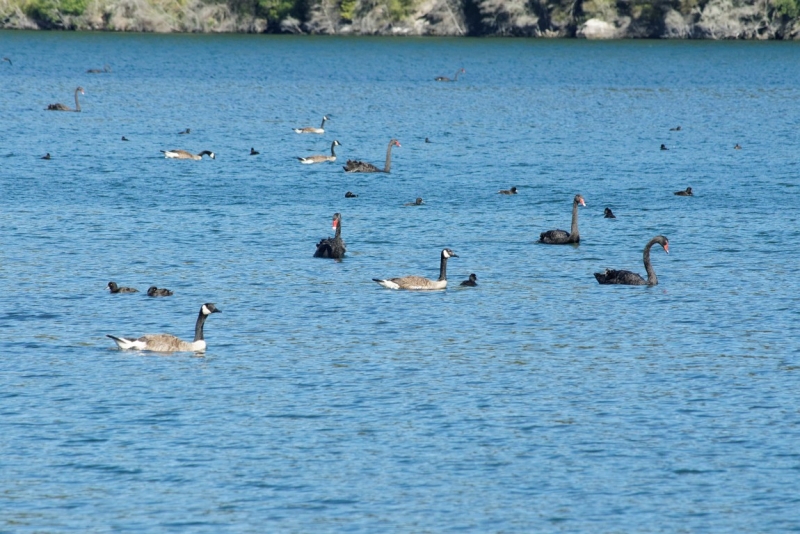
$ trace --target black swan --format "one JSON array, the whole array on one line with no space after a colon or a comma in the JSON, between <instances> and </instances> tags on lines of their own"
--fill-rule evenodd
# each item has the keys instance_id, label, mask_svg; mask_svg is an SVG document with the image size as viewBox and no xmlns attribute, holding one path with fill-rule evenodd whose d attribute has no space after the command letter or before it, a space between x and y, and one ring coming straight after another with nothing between
<instances>
[{"instance_id":1,"label":"black swan","mask_svg":"<svg viewBox=\"0 0 800 534\"><path fill-rule=\"evenodd\" d=\"M158 288L155 286L151 286L147 291L147 296L152 297L164 297L173 295L173 291L169 290L165 288Z\"/></svg>"},{"instance_id":2,"label":"black swan","mask_svg":"<svg viewBox=\"0 0 800 534\"><path fill-rule=\"evenodd\" d=\"M110 338L122 349L130 349L160 352L193 351L196 352L201 352L205 351L207 345L204 339L203 327L207 317L213 313L219 313L222 311L217 309L213 303L207 303L202 305L196 323L194 340L191 342L186 341L169 334L148 334L138 338L126 338L107 335Z\"/></svg>"},{"instance_id":3,"label":"black swan","mask_svg":"<svg viewBox=\"0 0 800 534\"><path fill-rule=\"evenodd\" d=\"M579 243L580 237L578 227L578 205L586 206L584 199L580 194L574 196L572 214L571 229L569 233L562 230L552 230L541 233L539 241L548 244L562 244Z\"/></svg>"},{"instance_id":4,"label":"black swan","mask_svg":"<svg viewBox=\"0 0 800 534\"><path fill-rule=\"evenodd\" d=\"M306 157L296 157L300 162L304 164L311 164L327 162L336 162L336 155L334 150L336 146L341 146L341 144L338 140L334 140L331 144L331 156L323 155L314 155Z\"/></svg>"},{"instance_id":5,"label":"black swan","mask_svg":"<svg viewBox=\"0 0 800 534\"><path fill-rule=\"evenodd\" d=\"M109 292L114 294L121 293L134 293L139 291L135 288L127 287L120 287L114 282L112 281L108 283L107 288L111 291Z\"/></svg>"},{"instance_id":6,"label":"black swan","mask_svg":"<svg viewBox=\"0 0 800 534\"><path fill-rule=\"evenodd\" d=\"M645 285L653 286L658 284L658 280L650 260L650 250L653 245L657 243L661 245L666 253L669 254L669 241L665 236L659 235L650 240L644 248L643 257L644 266L647 273L647 279L642 278L639 274L624 270L617 270L607 269L602 273L593 273L599 284Z\"/></svg>"},{"instance_id":7,"label":"black swan","mask_svg":"<svg viewBox=\"0 0 800 534\"><path fill-rule=\"evenodd\" d=\"M513 195L517 194L517 188L512 186L510 190L499 190L498 192L499 194L508 195Z\"/></svg>"},{"instance_id":8,"label":"black swan","mask_svg":"<svg viewBox=\"0 0 800 534\"><path fill-rule=\"evenodd\" d=\"M686 190L682 191L678 191L674 193L674 195L679 196L693 196L692 188L687 186Z\"/></svg>"},{"instance_id":9,"label":"black swan","mask_svg":"<svg viewBox=\"0 0 800 534\"><path fill-rule=\"evenodd\" d=\"M346 172L355 173L374 173L381 172L390 173L391 161L391 154L393 146L401 146L397 139L391 139L387 148L385 164L385 168L381 169L372 164L356 160L348 160L345 166L343 167Z\"/></svg>"},{"instance_id":10,"label":"black swan","mask_svg":"<svg viewBox=\"0 0 800 534\"><path fill-rule=\"evenodd\" d=\"M335 213L333 216L332 226L335 231L335 236L332 238L322 239L317 245L314 257L323 258L329 258L340 259L344 257L346 251L345 244L341 237L341 217L340 213Z\"/></svg>"},{"instance_id":11,"label":"black swan","mask_svg":"<svg viewBox=\"0 0 800 534\"><path fill-rule=\"evenodd\" d=\"M427 278L419 276L407 276L399 278L385 279L381 279L373 278L373 281L386 288L393 289L420 290L438 290L445 289L447 285L446 274L446 267L448 258L453 257L459 257L450 249L446 248L442 250L440 260L440 274L438 280L431 280Z\"/></svg>"},{"instance_id":12,"label":"black swan","mask_svg":"<svg viewBox=\"0 0 800 534\"><path fill-rule=\"evenodd\" d=\"M324 126L326 121L330 120L327 115L323 116L321 124L319 128L311 127L295 128L294 131L299 134L306 133L317 134L321 134L325 133Z\"/></svg>"},{"instance_id":13,"label":"black swan","mask_svg":"<svg viewBox=\"0 0 800 534\"><path fill-rule=\"evenodd\" d=\"M460 283L460 286L475 287L478 285L477 282L477 278L476 274L473 273L469 275L469 279L465 280Z\"/></svg>"},{"instance_id":14,"label":"black swan","mask_svg":"<svg viewBox=\"0 0 800 534\"><path fill-rule=\"evenodd\" d=\"M458 80L458 78L459 74L464 73L466 72L464 68L460 68L455 74L454 78L452 79L448 77L444 76L441 76L435 77L435 81L446 82L454 82Z\"/></svg>"},{"instance_id":15,"label":"black swan","mask_svg":"<svg viewBox=\"0 0 800 534\"><path fill-rule=\"evenodd\" d=\"M71 111L80 112L81 110L78 94L85 94L83 87L77 87L74 94L75 102L75 110L63 104L59 103L52 104L48 105L47 110L64 111Z\"/></svg>"},{"instance_id":16,"label":"black swan","mask_svg":"<svg viewBox=\"0 0 800 534\"><path fill-rule=\"evenodd\" d=\"M604 210L604 218L616 218L616 216L615 216L610 208L606 207Z\"/></svg>"}]
</instances>

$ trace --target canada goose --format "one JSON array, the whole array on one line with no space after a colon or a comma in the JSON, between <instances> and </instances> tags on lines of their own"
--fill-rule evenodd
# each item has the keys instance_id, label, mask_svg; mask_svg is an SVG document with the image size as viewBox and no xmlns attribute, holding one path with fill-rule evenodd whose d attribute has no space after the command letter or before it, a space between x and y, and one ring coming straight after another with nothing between
<instances>
[{"instance_id":1,"label":"canada goose","mask_svg":"<svg viewBox=\"0 0 800 534\"><path fill-rule=\"evenodd\" d=\"M477 282L477 278L476 274L473 273L469 275L469 279L461 282L460 286L472 287L476 287L478 285Z\"/></svg>"},{"instance_id":2,"label":"canada goose","mask_svg":"<svg viewBox=\"0 0 800 534\"><path fill-rule=\"evenodd\" d=\"M358 195L353 193L349 191L348 190L345 194L345 198L357 198L358 196Z\"/></svg>"},{"instance_id":3,"label":"canada goose","mask_svg":"<svg viewBox=\"0 0 800 534\"><path fill-rule=\"evenodd\" d=\"M462 68L457 71L456 71L455 75L453 79L449 79L451 78L445 76L441 76L435 77L435 81L446 82L454 82L458 80L458 78L459 74L464 73L466 72L464 68Z\"/></svg>"},{"instance_id":4,"label":"canada goose","mask_svg":"<svg viewBox=\"0 0 800 534\"><path fill-rule=\"evenodd\" d=\"M122 136L121 139L123 141L129 141L129 139L124 136Z\"/></svg>"},{"instance_id":5,"label":"canada goose","mask_svg":"<svg viewBox=\"0 0 800 534\"><path fill-rule=\"evenodd\" d=\"M317 244L314 257L340 259L344 257L346 251L345 244L341 238L341 217L340 213L334 213L333 218L332 227L335 232L335 237L323 239Z\"/></svg>"},{"instance_id":6,"label":"canada goose","mask_svg":"<svg viewBox=\"0 0 800 534\"><path fill-rule=\"evenodd\" d=\"M409 202L404 204L404 206L418 206L423 204L423 200L421 197L417 197L415 201L413 202Z\"/></svg>"},{"instance_id":7,"label":"canada goose","mask_svg":"<svg viewBox=\"0 0 800 534\"><path fill-rule=\"evenodd\" d=\"M165 288L158 288L155 286L151 286L147 291L147 296L152 297L164 297L173 295L173 291L169 290Z\"/></svg>"},{"instance_id":8,"label":"canada goose","mask_svg":"<svg viewBox=\"0 0 800 534\"><path fill-rule=\"evenodd\" d=\"M50 160L51 158L51 156L49 152L45 154L47 155L42 156L41 159L46 160Z\"/></svg>"},{"instance_id":9,"label":"canada goose","mask_svg":"<svg viewBox=\"0 0 800 534\"><path fill-rule=\"evenodd\" d=\"M177 133L180 135L185 135L190 134L191 131L190 128L186 128L186 129L180 132Z\"/></svg>"},{"instance_id":10,"label":"canada goose","mask_svg":"<svg viewBox=\"0 0 800 534\"><path fill-rule=\"evenodd\" d=\"M616 216L615 216L610 208L606 207L604 210L604 218L616 218Z\"/></svg>"},{"instance_id":11,"label":"canada goose","mask_svg":"<svg viewBox=\"0 0 800 534\"><path fill-rule=\"evenodd\" d=\"M386 288L391 289L422 290L441 290L447 287L446 272L447 260L451 257L458 257L451 249L446 248L441 251L440 268L440 274L438 279L434 281L420 276L408 276L399 278L385 279L381 279L373 278L373 281Z\"/></svg>"},{"instance_id":12,"label":"canada goose","mask_svg":"<svg viewBox=\"0 0 800 534\"><path fill-rule=\"evenodd\" d=\"M665 236L659 235L650 240L645 246L643 254L643 260L647 275L647 279L631 271L607 269L602 273L593 273L599 284L644 285L653 286L658 284L658 280L650 260L650 250L653 245L657 243L661 245L666 253L669 254L669 241Z\"/></svg>"},{"instance_id":13,"label":"canada goose","mask_svg":"<svg viewBox=\"0 0 800 534\"><path fill-rule=\"evenodd\" d=\"M148 334L136 339L132 338L125 338L108 335L121 349L127 349L144 350L158 352L167 352L186 351L201 352L205 351L207 345L204 339L203 328L207 316L213 313L219 313L222 311L217 309L213 303L206 303L201 306L195 327L195 334L193 342L184 341L170 334Z\"/></svg>"},{"instance_id":14,"label":"canada goose","mask_svg":"<svg viewBox=\"0 0 800 534\"><path fill-rule=\"evenodd\" d=\"M79 112L81 111L78 94L85 94L83 87L77 87L74 94L75 102L75 108L74 110L69 107L65 105L60 103L52 104L48 105L47 110L64 111L72 111Z\"/></svg>"},{"instance_id":15,"label":"canada goose","mask_svg":"<svg viewBox=\"0 0 800 534\"><path fill-rule=\"evenodd\" d=\"M578 194L574 196L572 214L571 229L569 233L562 230L551 230L541 233L539 241L548 244L562 244L579 243L580 239L578 228L578 206L586 206L585 202L582 196Z\"/></svg>"},{"instance_id":16,"label":"canada goose","mask_svg":"<svg viewBox=\"0 0 800 534\"><path fill-rule=\"evenodd\" d=\"M338 140L334 140L331 144L331 156L323 155L314 155L306 157L296 157L300 162L304 164L310 164L326 162L336 162L336 155L334 149L337 146L341 146Z\"/></svg>"},{"instance_id":17,"label":"canada goose","mask_svg":"<svg viewBox=\"0 0 800 534\"><path fill-rule=\"evenodd\" d=\"M517 194L517 188L512 186L510 190L499 190L498 192L499 194L508 195L513 195Z\"/></svg>"},{"instance_id":18,"label":"canada goose","mask_svg":"<svg viewBox=\"0 0 800 534\"><path fill-rule=\"evenodd\" d=\"M681 127L679 124L679 126L671 128L670 127L670 131L681 131Z\"/></svg>"},{"instance_id":19,"label":"canada goose","mask_svg":"<svg viewBox=\"0 0 800 534\"><path fill-rule=\"evenodd\" d=\"M666 146L665 144L661 144L660 146L660 150L664 151L669 150Z\"/></svg>"},{"instance_id":20,"label":"canada goose","mask_svg":"<svg viewBox=\"0 0 800 534\"><path fill-rule=\"evenodd\" d=\"M139 291L135 288L127 287L119 287L114 281L108 282L107 288L111 291L109 292L113 294L122 293L134 293Z\"/></svg>"},{"instance_id":21,"label":"canada goose","mask_svg":"<svg viewBox=\"0 0 800 534\"><path fill-rule=\"evenodd\" d=\"M248 154L252 156L257 155L258 155L261 153L257 151L252 147L251 146L250 154Z\"/></svg>"},{"instance_id":22,"label":"canada goose","mask_svg":"<svg viewBox=\"0 0 800 534\"><path fill-rule=\"evenodd\" d=\"M372 164L356 160L348 160L345 166L343 167L346 172L355 173L371 173L382 172L389 173L391 165L391 152L393 146L401 146L397 139L391 139L387 148L385 164L385 168L381 169Z\"/></svg>"},{"instance_id":23,"label":"canada goose","mask_svg":"<svg viewBox=\"0 0 800 534\"><path fill-rule=\"evenodd\" d=\"M675 192L674 195L679 196L693 196L692 188L687 186L686 190L680 191Z\"/></svg>"},{"instance_id":24,"label":"canada goose","mask_svg":"<svg viewBox=\"0 0 800 534\"><path fill-rule=\"evenodd\" d=\"M182 159L201 160L203 155L208 155L211 159L215 159L215 155L212 151L205 150L196 155L191 153L187 151L178 149L179 150L160 151L165 154L165 158L176 159Z\"/></svg>"},{"instance_id":25,"label":"canada goose","mask_svg":"<svg viewBox=\"0 0 800 534\"><path fill-rule=\"evenodd\" d=\"M105 64L103 69L89 69L85 72L90 73L110 73L111 69L109 65Z\"/></svg>"},{"instance_id":26,"label":"canada goose","mask_svg":"<svg viewBox=\"0 0 800 534\"><path fill-rule=\"evenodd\" d=\"M323 116L321 124L319 128L311 127L295 128L294 131L299 134L307 133L316 134L321 134L325 133L324 126L326 121L331 119L327 115Z\"/></svg>"}]
</instances>

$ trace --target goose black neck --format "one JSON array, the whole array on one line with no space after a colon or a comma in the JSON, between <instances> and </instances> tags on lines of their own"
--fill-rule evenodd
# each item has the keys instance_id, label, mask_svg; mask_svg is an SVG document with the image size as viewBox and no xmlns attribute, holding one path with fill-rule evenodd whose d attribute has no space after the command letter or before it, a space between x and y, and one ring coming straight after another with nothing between
<instances>
[{"instance_id":1,"label":"goose black neck","mask_svg":"<svg viewBox=\"0 0 800 534\"><path fill-rule=\"evenodd\" d=\"M202 308L198 316L196 324L195 331L194 342L204 340L204 331L203 331L205 320L206 322L207 315L204 314Z\"/></svg>"},{"instance_id":2,"label":"goose black neck","mask_svg":"<svg viewBox=\"0 0 800 534\"><path fill-rule=\"evenodd\" d=\"M440 274L438 280L441 281L446 281L447 256L444 254L441 255L440 266Z\"/></svg>"},{"instance_id":3,"label":"goose black neck","mask_svg":"<svg viewBox=\"0 0 800 534\"><path fill-rule=\"evenodd\" d=\"M461 71L460 70L459 68L458 72L457 70L454 76L454 81L457 81L458 79L458 77Z\"/></svg>"},{"instance_id":4,"label":"goose black neck","mask_svg":"<svg viewBox=\"0 0 800 534\"><path fill-rule=\"evenodd\" d=\"M579 203L577 199L573 201L572 219L571 222L571 228L569 238L570 242L578 243L580 241L580 237L578 227L578 217Z\"/></svg>"},{"instance_id":5,"label":"goose black neck","mask_svg":"<svg viewBox=\"0 0 800 534\"><path fill-rule=\"evenodd\" d=\"M324 116L321 123L320 129L324 129L324 125L328 117Z\"/></svg>"},{"instance_id":6,"label":"goose black neck","mask_svg":"<svg viewBox=\"0 0 800 534\"><path fill-rule=\"evenodd\" d=\"M334 149L335 149L336 142L334 140L331 145L331 156L334 157L336 156Z\"/></svg>"},{"instance_id":7,"label":"goose black neck","mask_svg":"<svg viewBox=\"0 0 800 534\"><path fill-rule=\"evenodd\" d=\"M643 260L645 268L647 275L647 285L658 285L658 280L656 274L652 266L650 256L651 249L654 244L658 242L658 238L652 238L647 244L644 249L643 256Z\"/></svg>"}]
</instances>

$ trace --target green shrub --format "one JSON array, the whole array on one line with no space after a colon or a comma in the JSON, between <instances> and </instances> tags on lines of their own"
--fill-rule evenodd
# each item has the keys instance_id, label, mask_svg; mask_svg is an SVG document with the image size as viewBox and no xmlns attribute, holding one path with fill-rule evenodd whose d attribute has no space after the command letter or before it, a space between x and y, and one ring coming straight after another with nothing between
<instances>
[{"instance_id":1,"label":"green shrub","mask_svg":"<svg viewBox=\"0 0 800 534\"><path fill-rule=\"evenodd\" d=\"M355 11L357 0L342 0L340 4L340 15L343 20L348 21L352 21L355 15Z\"/></svg>"},{"instance_id":2,"label":"green shrub","mask_svg":"<svg viewBox=\"0 0 800 534\"><path fill-rule=\"evenodd\" d=\"M773 5L776 11L781 15L792 19L798 17L800 14L800 7L798 4L798 0L772 0Z\"/></svg>"}]
</instances>

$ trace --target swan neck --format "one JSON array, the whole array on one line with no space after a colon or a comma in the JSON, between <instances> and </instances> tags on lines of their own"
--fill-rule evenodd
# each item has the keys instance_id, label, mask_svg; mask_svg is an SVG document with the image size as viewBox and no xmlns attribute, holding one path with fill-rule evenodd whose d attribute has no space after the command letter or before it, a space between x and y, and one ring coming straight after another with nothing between
<instances>
[{"instance_id":1,"label":"swan neck","mask_svg":"<svg viewBox=\"0 0 800 534\"><path fill-rule=\"evenodd\" d=\"M658 281L656 274L653 268L651 263L650 254L652 246L657 242L654 238L645 246L643 254L643 260L645 268L647 275L647 281L648 285L656 285Z\"/></svg>"},{"instance_id":2,"label":"swan neck","mask_svg":"<svg viewBox=\"0 0 800 534\"><path fill-rule=\"evenodd\" d=\"M335 234L335 239L337 240L341 239L341 219L339 219L337 223L337 226Z\"/></svg>"},{"instance_id":3,"label":"swan neck","mask_svg":"<svg viewBox=\"0 0 800 534\"><path fill-rule=\"evenodd\" d=\"M571 222L570 239L574 241L577 238L579 238L578 221L578 215L579 205L577 201L573 202L572 218Z\"/></svg>"},{"instance_id":4,"label":"swan neck","mask_svg":"<svg viewBox=\"0 0 800 534\"><path fill-rule=\"evenodd\" d=\"M385 163L384 172L388 173L390 172L391 160L392 148L394 143L390 142L387 148L387 151Z\"/></svg>"},{"instance_id":5,"label":"swan neck","mask_svg":"<svg viewBox=\"0 0 800 534\"><path fill-rule=\"evenodd\" d=\"M459 73L460 75L460 70L456 71L456 72L454 76L454 81L457 81L458 79Z\"/></svg>"},{"instance_id":6,"label":"swan neck","mask_svg":"<svg viewBox=\"0 0 800 534\"><path fill-rule=\"evenodd\" d=\"M448 258L444 255L441 256L440 265L440 274L438 280L439 281L446 281L446 276L447 260Z\"/></svg>"},{"instance_id":7,"label":"swan neck","mask_svg":"<svg viewBox=\"0 0 800 534\"><path fill-rule=\"evenodd\" d=\"M196 342L204 339L204 324L207 316L203 314L202 309L198 316L195 328L195 332L194 341Z\"/></svg>"}]
</instances>

